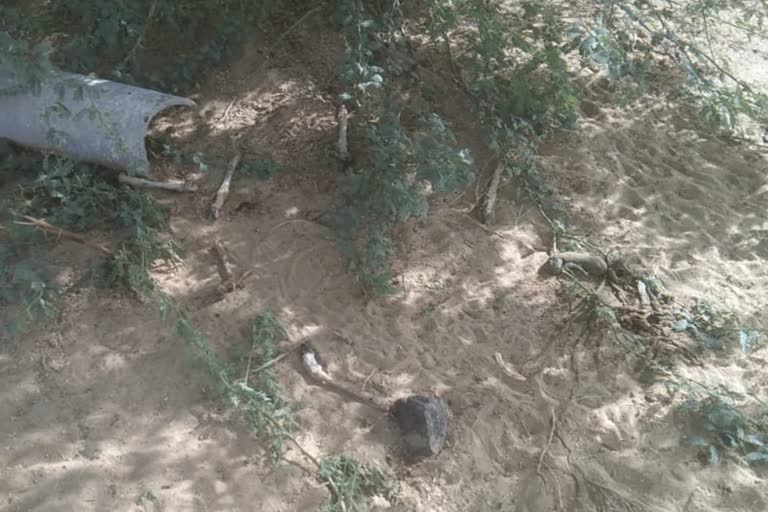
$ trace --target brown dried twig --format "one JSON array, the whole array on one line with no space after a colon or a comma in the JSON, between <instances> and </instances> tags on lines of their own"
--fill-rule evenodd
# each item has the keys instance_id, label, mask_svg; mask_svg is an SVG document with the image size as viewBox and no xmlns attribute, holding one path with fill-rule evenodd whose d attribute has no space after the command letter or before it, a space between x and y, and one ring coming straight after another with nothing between
<instances>
[{"instance_id":1,"label":"brown dried twig","mask_svg":"<svg viewBox=\"0 0 768 512\"><path fill-rule=\"evenodd\" d=\"M234 266L227 255L227 252L222 243L216 240L210 251L216 260L218 271L222 281L220 289L224 294L244 287L244 282L253 272L247 271L238 277L235 277Z\"/></svg>"},{"instance_id":2,"label":"brown dried twig","mask_svg":"<svg viewBox=\"0 0 768 512\"><path fill-rule=\"evenodd\" d=\"M348 121L350 117L345 105L341 105L338 112L337 117L339 127L338 131L337 150L338 158L345 163L350 160L350 155L348 147L348 137L347 133L348 129Z\"/></svg>"},{"instance_id":3,"label":"brown dried twig","mask_svg":"<svg viewBox=\"0 0 768 512\"><path fill-rule=\"evenodd\" d=\"M500 161L497 165L485 195L485 199L483 208L481 212L482 222L487 225L492 222L494 216L498 190L502 174L505 168L504 162Z\"/></svg>"},{"instance_id":4,"label":"brown dried twig","mask_svg":"<svg viewBox=\"0 0 768 512\"><path fill-rule=\"evenodd\" d=\"M214 221L219 219L224 203L229 195L232 177L236 168L240 161L241 155L238 153L232 160L215 197L211 210Z\"/></svg>"},{"instance_id":5,"label":"brown dried twig","mask_svg":"<svg viewBox=\"0 0 768 512\"><path fill-rule=\"evenodd\" d=\"M118 181L121 183L137 187L163 190L181 192L196 192L198 189L196 185L192 184L173 182L161 182L144 179L126 175L128 174L121 173L118 177Z\"/></svg>"},{"instance_id":6,"label":"brown dried twig","mask_svg":"<svg viewBox=\"0 0 768 512\"><path fill-rule=\"evenodd\" d=\"M54 234L57 239L63 238L95 249L110 257L115 255L113 251L99 244L86 239L70 231L52 225L45 220L25 215L20 215L26 222L17 221L13 222L18 225L22 225L34 227L47 234Z\"/></svg>"}]
</instances>

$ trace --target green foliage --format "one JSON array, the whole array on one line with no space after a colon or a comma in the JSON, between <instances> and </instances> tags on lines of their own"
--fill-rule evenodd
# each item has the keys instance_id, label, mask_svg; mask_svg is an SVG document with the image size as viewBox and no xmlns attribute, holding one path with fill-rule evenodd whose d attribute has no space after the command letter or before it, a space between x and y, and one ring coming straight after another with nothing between
<instances>
[{"instance_id":1,"label":"green foliage","mask_svg":"<svg viewBox=\"0 0 768 512\"><path fill-rule=\"evenodd\" d=\"M260 368L255 377L258 383L256 387L260 392L259 398L266 397L268 401L261 403L261 407L253 408L253 398L249 398L248 407L245 416L250 427L263 435L269 435L273 456L277 461L282 455L285 432L291 433L295 425L286 400L278 385L276 377L272 368L261 368L264 364L273 360L276 356L275 345L278 341L287 339L287 332L271 313L258 314L252 323L251 328L251 353L256 352L260 355L252 363ZM249 380L250 363L241 384L252 390ZM279 422L279 428L263 419L266 412L274 419Z\"/></svg>"},{"instance_id":2,"label":"green foliage","mask_svg":"<svg viewBox=\"0 0 768 512\"><path fill-rule=\"evenodd\" d=\"M295 425L290 409L276 383L276 378L269 368L262 369L258 374L259 386L253 386L249 380L250 364L243 377L238 377L234 367L221 361L204 335L194 327L185 308L174 303L171 298L163 294L157 294L165 318L173 317L173 334L193 346L195 359L205 368L214 386L226 404L242 415L248 427L268 441L273 459L277 461L281 459L286 438L291 435ZM254 350L261 349L263 354L253 362L257 365L266 362L274 356L274 344L286 336L285 331L271 313L264 313L257 316L252 324L251 335L251 346Z\"/></svg>"},{"instance_id":3,"label":"green foliage","mask_svg":"<svg viewBox=\"0 0 768 512\"><path fill-rule=\"evenodd\" d=\"M459 42L465 49L461 62L461 80L473 100L484 130L488 146L503 163L507 174L522 181L524 188L540 205L554 208L549 200L550 190L536 168L535 158L540 138L555 126L571 127L575 121L578 99L571 85L565 55L569 48L565 44L565 26L556 7L545 3L523 2L512 15L502 9L502 4L480 0L457 1L452 11L440 0L432 0L428 2L431 17L436 24L431 37L440 45L449 40L449 31L460 27L465 35Z\"/></svg>"},{"instance_id":4,"label":"green foliage","mask_svg":"<svg viewBox=\"0 0 768 512\"><path fill-rule=\"evenodd\" d=\"M35 44L22 40L15 39L7 32L3 32L0 26L0 96L17 94L26 91L39 92L43 81L50 72L52 68L49 56L51 49L50 44L45 41ZM2 16L2 7L0 7L0 19Z\"/></svg>"},{"instance_id":5,"label":"green foliage","mask_svg":"<svg viewBox=\"0 0 768 512\"><path fill-rule=\"evenodd\" d=\"M499 11L499 7L490 2L470 1L464 19L476 26L477 36L468 41L470 52L465 64L466 74L465 79L471 92L476 97L479 109L490 129L497 128L497 137L507 135L499 132L513 129L523 120L531 124L535 132L542 132L554 124L569 126L575 121L576 96L570 85L570 79L566 63L563 57L564 24L554 6L537 3L523 3L523 20L530 29L526 31L514 30Z\"/></svg>"},{"instance_id":6,"label":"green foliage","mask_svg":"<svg viewBox=\"0 0 768 512\"><path fill-rule=\"evenodd\" d=\"M130 236L123 242L114 257L106 262L102 275L105 279L105 284L112 286L123 284L140 296L150 296L155 290L155 286L150 274L151 267L158 261L174 264L180 262L179 245L173 240L164 242L159 239L159 230L143 225L137 225L132 228Z\"/></svg>"},{"instance_id":7,"label":"green foliage","mask_svg":"<svg viewBox=\"0 0 768 512\"><path fill-rule=\"evenodd\" d=\"M165 214L158 204L147 195L126 187L121 187L113 179L108 179L94 167L76 163L67 159L56 157L47 157L42 160L42 171L32 183L19 186L15 208L22 214L46 219L54 225L78 232L115 227L128 228L144 225L157 229L165 228Z\"/></svg>"},{"instance_id":8,"label":"green foliage","mask_svg":"<svg viewBox=\"0 0 768 512\"><path fill-rule=\"evenodd\" d=\"M386 498L391 499L394 494L394 487L385 474L380 468L363 464L354 459L343 455L322 458L318 472L319 481L333 483L328 486L335 491L330 504L320 510L327 512L361 512L365 510L365 503L364 499L366 495L381 495Z\"/></svg>"},{"instance_id":9,"label":"green foliage","mask_svg":"<svg viewBox=\"0 0 768 512\"><path fill-rule=\"evenodd\" d=\"M386 54L392 40L401 29L402 18L399 1L393 0L380 3L376 15L367 9L365 3L358 0L340 0L334 3L336 18L341 27L345 43L345 52L340 67L340 81L344 89L340 99L353 103L359 110L356 118L366 120L364 126L367 154L359 168L351 173L345 193L345 204L336 211L335 222L337 244L348 270L354 273L365 289L380 294L392 292L389 260L393 251L389 232L395 225L412 217L424 217L428 211L428 203L421 182L429 183L435 192L449 192L472 182L472 159L467 149L457 150L455 136L436 113L426 113L413 134L405 130L400 122L400 108L394 95L387 89L386 70L381 64L388 60Z\"/></svg>"},{"instance_id":10,"label":"green foliage","mask_svg":"<svg viewBox=\"0 0 768 512\"><path fill-rule=\"evenodd\" d=\"M188 90L197 83L204 66L215 64L233 55L240 47L255 24L263 20L284 2L280 0L269 0L254 2L237 2L226 0L134 0L130 1L56 0L43 8L24 10L0 6L0 28L8 39L41 40L39 52L51 47L44 39L55 33L59 34L52 56L56 63L69 71L87 73L98 70L122 81L148 86L163 87L177 93ZM151 52L163 54L169 58L158 65L150 65ZM0 50L5 41L0 32Z\"/></svg>"},{"instance_id":11,"label":"green foliage","mask_svg":"<svg viewBox=\"0 0 768 512\"><path fill-rule=\"evenodd\" d=\"M158 138L148 137L149 148L160 156L179 164L196 166L202 172L208 171L212 166L216 168L225 168L229 164L225 160L213 158L199 151L192 153L183 150L174 144L170 137L165 136ZM240 176L253 177L260 180L266 180L272 177L277 170L277 163L271 158L259 158L255 159L244 159L239 163L235 178Z\"/></svg>"},{"instance_id":12,"label":"green foliage","mask_svg":"<svg viewBox=\"0 0 768 512\"><path fill-rule=\"evenodd\" d=\"M746 396L721 386L710 388L683 378L669 380L668 385L672 391L683 391L685 398L680 407L693 421L693 423L701 432L689 439L691 445L702 448L707 459L712 464L718 464L725 455L733 456L747 464L763 464L768 462L768 410L764 406L759 410L748 413L743 409Z\"/></svg>"},{"instance_id":13,"label":"green foliage","mask_svg":"<svg viewBox=\"0 0 768 512\"><path fill-rule=\"evenodd\" d=\"M603 68L611 81L626 85L631 80L645 87L651 68L652 56L658 56L676 65L686 78L686 89L680 92L685 98L697 104L704 119L725 129L736 128L739 113L765 124L768 120L768 95L755 89L743 79L733 73L726 58L713 50L713 32L721 26L727 26L749 37L765 38L763 27L768 10L762 1L715 2L696 0L686 0L676 3L673 9L666 5L625 0L602 0L594 20L582 20L573 25L571 33L583 56L595 62Z\"/></svg>"},{"instance_id":14,"label":"green foliage","mask_svg":"<svg viewBox=\"0 0 768 512\"><path fill-rule=\"evenodd\" d=\"M765 334L764 330L741 326L735 313L723 311L706 300L700 300L689 310L681 310L677 312L677 320L672 329L681 332L688 332L707 349L723 348L724 343L728 341L737 341L743 352L750 352L755 349L757 345L764 342Z\"/></svg>"},{"instance_id":15,"label":"green foliage","mask_svg":"<svg viewBox=\"0 0 768 512\"><path fill-rule=\"evenodd\" d=\"M149 149L157 154L166 158L177 164L194 165L198 167L200 171L206 172L210 167L205 156L202 152L197 152L190 154L177 147L168 136L164 136L157 138L149 136L147 139Z\"/></svg>"},{"instance_id":16,"label":"green foliage","mask_svg":"<svg viewBox=\"0 0 768 512\"><path fill-rule=\"evenodd\" d=\"M34 324L45 322L55 317L58 313L57 302L60 296L60 290L51 284L51 278L46 271L38 266L28 262L12 262L1 253L5 251L0 251L0 303L19 304L23 306L22 312L7 325L3 326L12 335L19 334Z\"/></svg>"},{"instance_id":17,"label":"green foliage","mask_svg":"<svg viewBox=\"0 0 768 512\"><path fill-rule=\"evenodd\" d=\"M154 286L149 271L159 260L172 265L180 260L179 247L173 240L163 241L160 233L167 227L165 212L150 196L119 184L91 166L75 163L64 158L48 157L28 161L15 157L7 157L11 161L24 161L31 173L35 163L41 170L39 175L18 185L14 197L9 203L9 210L14 216L23 215L44 219L54 226L76 232L85 232L96 229L122 229L125 237L112 258L107 258L89 268L80 284L88 282L100 286L126 285L139 295L147 296L153 294ZM11 217L3 229L7 239L0 249L0 290L3 300L9 303L22 305L23 313L12 327L20 328L52 317L57 310L56 303L60 291L52 286L46 270L44 237L27 227L16 225Z\"/></svg>"},{"instance_id":18,"label":"green foliage","mask_svg":"<svg viewBox=\"0 0 768 512\"><path fill-rule=\"evenodd\" d=\"M450 145L455 142L451 133L438 116L434 114L424 121L421 131L413 136L406 134L399 121L399 112L395 103L387 99L382 101L374 116L376 121L366 125L366 132L369 166L353 173L349 178L345 205L336 211L335 222L337 244L349 269L356 274L365 288L380 293L391 292L389 258L392 250L388 232L394 225L411 217L424 217L428 210L428 202L419 184L421 180L429 182L435 191L447 191L468 183L472 177L471 171L472 161L467 150L456 150Z\"/></svg>"},{"instance_id":19,"label":"green foliage","mask_svg":"<svg viewBox=\"0 0 768 512\"><path fill-rule=\"evenodd\" d=\"M365 102L365 98L384 87L384 80L385 70L380 63L375 63L375 54L384 47L380 33L387 29L383 25L382 18L378 19L366 9L365 4L362 0L338 0L333 3L335 19L340 26L345 46L345 50L339 65L339 80L344 90L341 95L342 101L352 101L359 106ZM394 5L390 0L387 5Z\"/></svg>"}]
</instances>

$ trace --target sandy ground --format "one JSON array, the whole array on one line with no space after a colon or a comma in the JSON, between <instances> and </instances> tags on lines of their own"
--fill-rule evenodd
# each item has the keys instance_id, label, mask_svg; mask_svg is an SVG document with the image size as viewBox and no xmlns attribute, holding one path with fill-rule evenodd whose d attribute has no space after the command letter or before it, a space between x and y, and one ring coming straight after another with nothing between
<instances>
[{"instance_id":1,"label":"sandy ground","mask_svg":"<svg viewBox=\"0 0 768 512\"><path fill-rule=\"evenodd\" d=\"M491 235L462 211L474 198L436 201L426 222L411 221L398 229L395 267L401 285L394 297L366 301L350 276L344 273L326 228L309 220L335 204L342 181L330 150L335 136L333 84L338 41L318 22L293 35L266 66L257 39L229 71L205 84L198 98L200 113L178 113L169 119L189 146L227 159L226 137L237 133L246 155L271 154L282 169L271 181L237 180L223 219L215 225L206 219L209 196L157 195L172 210L172 232L186 247L181 268L156 273L163 288L194 311L194 321L222 353L246 346L248 322L261 311L272 310L288 329L292 343L310 337L335 375L348 384L395 397L426 391L443 395L451 410L448 444L439 456L411 466L401 462L396 448L397 432L382 416L313 385L302 377L294 360L279 364L276 372L300 423L299 439L313 455L346 452L383 466L397 476L400 490L396 503L377 502L379 510L426 511L765 511L768 507L765 470L705 465L685 442L688 433L663 391L644 382L626 366L619 348L587 342L575 346L576 334L567 328L568 307L558 280L540 278L537 271L547 258L549 229L535 208L502 200ZM272 466L260 442L223 419L221 405L205 388L204 372L190 364L188 348L172 336L154 308L113 292L84 289L71 295L55 324L18 338L0 335L0 511L316 511L328 494L310 475L305 461L291 448L284 464ZM576 130L553 135L541 150L540 167L554 185L577 230L605 246L618 248L657 271L680 301L705 295L757 325L765 318L768 286L768 176L764 152L711 135L691 114L654 97L617 110L606 104L604 90L590 88ZM689 372L698 377L763 394L765 350L746 356L735 354ZM255 272L244 287L212 305L206 299L220 281L208 248L218 239L227 245L240 268ZM435 107L482 162L484 154L464 101L449 90ZM88 250L62 242L51 256L63 280L89 256ZM154 170L156 176L191 176L192 169L166 164ZM508 375L494 359L496 352L526 380ZM201 179L211 192L221 177L217 169ZM513 197L512 185L503 186L502 197ZM238 95L226 118L221 115Z\"/></svg>"}]
</instances>

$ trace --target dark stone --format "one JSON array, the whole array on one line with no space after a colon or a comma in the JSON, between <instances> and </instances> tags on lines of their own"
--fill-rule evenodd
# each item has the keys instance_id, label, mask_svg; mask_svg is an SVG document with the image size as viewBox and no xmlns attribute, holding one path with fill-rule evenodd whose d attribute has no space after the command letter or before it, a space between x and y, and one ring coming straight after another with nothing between
<instances>
[{"instance_id":1,"label":"dark stone","mask_svg":"<svg viewBox=\"0 0 768 512\"><path fill-rule=\"evenodd\" d=\"M406 456L413 457L426 457L435 455L441 451L446 437L447 425L447 406L441 399L433 397L417 396L413 396L398 400L390 407L390 412L400 428Z\"/></svg>"}]
</instances>

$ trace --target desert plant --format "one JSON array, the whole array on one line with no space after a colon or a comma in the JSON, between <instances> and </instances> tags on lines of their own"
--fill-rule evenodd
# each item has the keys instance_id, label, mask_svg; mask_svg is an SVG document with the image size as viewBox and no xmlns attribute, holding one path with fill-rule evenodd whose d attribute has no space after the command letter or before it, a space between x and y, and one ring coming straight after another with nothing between
<instances>
[{"instance_id":1,"label":"desert plant","mask_svg":"<svg viewBox=\"0 0 768 512\"><path fill-rule=\"evenodd\" d=\"M720 2L696 0L685 0L672 6L645 2L633 2L622 0L604 0L595 3L594 18L582 20L573 26L573 32L583 56L601 65L612 81L626 83L632 81L644 86L652 67L652 56L656 55L677 66L685 78L685 87L679 91L680 98L697 103L702 117L715 125L732 131L739 123L739 116L744 115L765 125L768 120L768 96L732 71L725 54L714 50L713 39L719 27L726 26L747 38L766 38L763 29L768 9L763 1Z\"/></svg>"},{"instance_id":2,"label":"desert plant","mask_svg":"<svg viewBox=\"0 0 768 512\"><path fill-rule=\"evenodd\" d=\"M331 487L335 490L331 502L321 510L328 512L361 512L365 510L365 496L378 494L388 498L392 497L394 489L386 474L379 467L363 464L350 457L342 455L326 457L319 461L318 476L320 481L332 483Z\"/></svg>"},{"instance_id":3,"label":"desert plant","mask_svg":"<svg viewBox=\"0 0 768 512\"><path fill-rule=\"evenodd\" d=\"M472 160L468 151L455 149L453 136L441 119L433 114L424 120L421 131L411 136L401 127L397 105L386 98L375 113L376 122L371 122L366 126L368 165L350 174L344 205L336 211L335 222L337 244L348 266L358 277L366 289L381 293L391 291L389 259L391 253L390 228L411 217L422 218L428 212L428 203L420 182L428 182L435 191L447 191L467 184L472 178Z\"/></svg>"},{"instance_id":4,"label":"desert plant","mask_svg":"<svg viewBox=\"0 0 768 512\"><path fill-rule=\"evenodd\" d=\"M428 183L434 192L447 192L467 185L473 180L472 159L467 149L457 149L457 141L444 121L435 113L425 112L417 129L411 133L402 126L397 98L390 92L387 65L389 48L397 46L396 37L401 31L403 19L399 1L391 0L376 4L377 9L358 0L341 0L333 3L337 20L342 30L346 48L340 67L340 81L344 89L339 98L358 109L357 119L363 119L366 153L349 176L343 205L335 212L336 241L347 268L355 274L365 289L379 294L392 291L389 261L392 251L390 232L395 225L411 217L423 217L428 211L428 203L422 183Z\"/></svg>"},{"instance_id":5,"label":"desert plant","mask_svg":"<svg viewBox=\"0 0 768 512\"><path fill-rule=\"evenodd\" d=\"M678 375L672 375L666 382L671 392L682 393L683 399L678 409L690 418L692 426L697 429L698 433L689 439L689 443L704 450L703 454L710 464L717 464L727 455L749 464L763 464L768 462L768 410L761 401L757 407L748 408L747 397L723 386L709 387Z\"/></svg>"},{"instance_id":6,"label":"desert plant","mask_svg":"<svg viewBox=\"0 0 768 512\"><path fill-rule=\"evenodd\" d=\"M755 349L759 343L764 342L765 331L761 329L742 325L735 313L723 310L706 300L699 300L689 309L681 309L677 311L677 320L673 327L676 331L689 333L706 349L722 348L725 342L732 340L737 341L743 352L749 352Z\"/></svg>"},{"instance_id":7,"label":"desert plant","mask_svg":"<svg viewBox=\"0 0 768 512\"><path fill-rule=\"evenodd\" d=\"M98 68L102 73L126 82L165 88L177 93L187 90L198 82L202 67L215 64L239 49L254 24L266 19L282 2L278 0L258 2L233 2L225 0L140 0L129 2L102 2L90 0L61 1L57 0L39 9L24 9L0 6L0 47L5 39L41 41L34 47L40 51L51 47L51 60L70 71L89 73ZM150 45L154 48L171 45L173 58L161 66L149 66L143 49ZM52 48L45 40L53 33L60 34Z\"/></svg>"}]
</instances>

